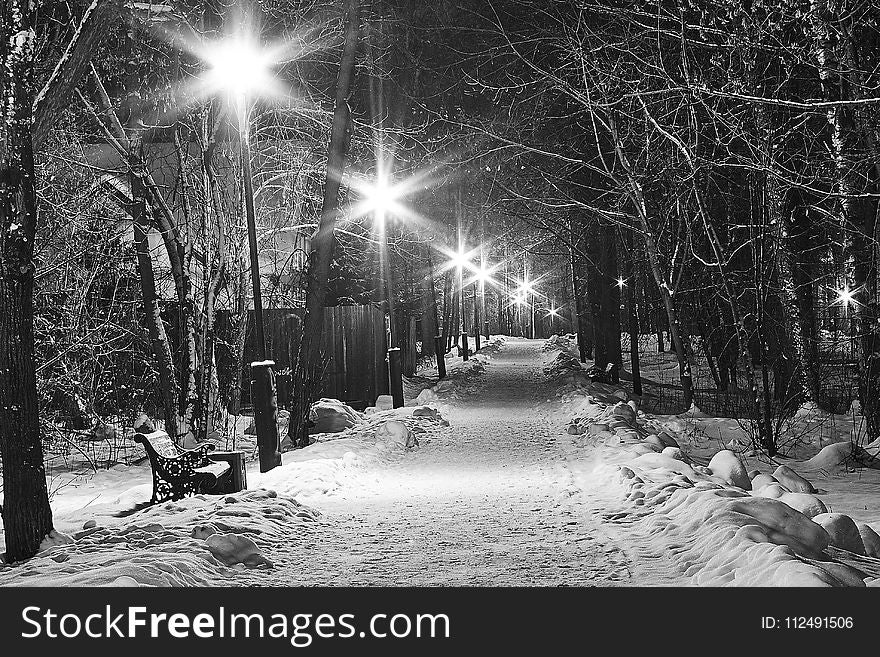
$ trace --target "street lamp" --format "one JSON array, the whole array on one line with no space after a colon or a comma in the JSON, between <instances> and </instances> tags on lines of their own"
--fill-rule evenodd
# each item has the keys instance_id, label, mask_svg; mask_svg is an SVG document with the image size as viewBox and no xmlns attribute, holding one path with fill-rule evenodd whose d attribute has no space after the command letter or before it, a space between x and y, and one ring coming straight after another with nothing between
<instances>
[{"instance_id":1,"label":"street lamp","mask_svg":"<svg viewBox=\"0 0 880 657\"><path fill-rule=\"evenodd\" d=\"M517 306L521 306L528 305L530 310L529 325L531 338L534 339L535 327L535 297L540 296L535 287L535 285L538 279L530 280L527 276L523 280L518 281L514 296L514 300Z\"/></svg>"},{"instance_id":2,"label":"street lamp","mask_svg":"<svg viewBox=\"0 0 880 657\"><path fill-rule=\"evenodd\" d=\"M401 207L397 200L403 188L390 186L386 174L380 170L372 184L362 184L356 185L365 197L365 207L361 208L359 214L374 213L374 229L377 233L378 241L380 275L384 287L389 319L389 341L388 358L390 389L393 407L397 408L404 405L401 355L398 332L396 328L395 295L393 283L393 274L390 267L386 226L389 215L404 215L397 210Z\"/></svg>"},{"instance_id":3,"label":"street lamp","mask_svg":"<svg viewBox=\"0 0 880 657\"><path fill-rule=\"evenodd\" d=\"M846 314L848 308L856 303L855 296L855 291L850 290L848 283L843 289L836 290L837 297L836 302L842 305Z\"/></svg>"},{"instance_id":4,"label":"street lamp","mask_svg":"<svg viewBox=\"0 0 880 657\"><path fill-rule=\"evenodd\" d=\"M555 333L556 319L561 316L558 308L556 308L555 303L547 310L547 314L544 319L550 319L551 329L551 334Z\"/></svg>"},{"instance_id":5,"label":"street lamp","mask_svg":"<svg viewBox=\"0 0 880 657\"><path fill-rule=\"evenodd\" d=\"M465 268L473 270L471 260L477 251L476 249L468 251L463 244L459 244L458 251L441 249L448 259L441 269L443 270L455 269L457 274L459 295L459 304L460 330L462 338L462 354L463 360L468 360L469 356L468 351L468 339L465 327L465 307L464 296L465 288L463 275Z\"/></svg>"},{"instance_id":6,"label":"street lamp","mask_svg":"<svg viewBox=\"0 0 880 657\"><path fill-rule=\"evenodd\" d=\"M201 54L208 67L204 81L211 90L224 93L228 104L236 114L239 139L239 150L248 238L256 340L255 361L251 363L252 380L251 384L255 426L260 455L260 471L265 472L281 464L277 423L277 406L273 366L274 362L267 359L256 225L249 127L250 104L255 96L268 92L278 85L272 71L273 58L270 52L261 48L253 36L244 31L226 39L206 45Z\"/></svg>"},{"instance_id":7,"label":"street lamp","mask_svg":"<svg viewBox=\"0 0 880 657\"><path fill-rule=\"evenodd\" d=\"M495 265L491 267L487 267L484 257L481 252L481 264L474 272L473 279L475 283L479 283L480 297L480 315L485 325L485 335L487 340L489 340L489 325L488 318L486 314L486 285L496 283L492 276L493 271L497 269L499 265ZM479 334L479 324L476 328L476 333Z\"/></svg>"},{"instance_id":8,"label":"street lamp","mask_svg":"<svg viewBox=\"0 0 880 657\"><path fill-rule=\"evenodd\" d=\"M392 211L396 204L396 199L393 189L389 187L386 177L380 173L372 185L366 189L368 206L372 209L374 217L374 230L378 233L380 277L382 278L385 289L385 297L388 307L390 328L389 343L392 348L398 346L397 333L395 329L395 311L393 281L389 264L386 222L388 214Z\"/></svg>"}]
</instances>

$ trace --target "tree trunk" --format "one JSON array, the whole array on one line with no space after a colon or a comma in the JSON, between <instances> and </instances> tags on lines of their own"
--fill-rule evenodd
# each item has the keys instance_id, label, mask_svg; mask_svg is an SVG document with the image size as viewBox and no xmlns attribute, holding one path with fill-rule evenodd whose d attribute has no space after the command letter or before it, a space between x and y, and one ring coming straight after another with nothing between
<instances>
[{"instance_id":1,"label":"tree trunk","mask_svg":"<svg viewBox=\"0 0 880 657\"><path fill-rule=\"evenodd\" d=\"M156 290L152 259L147 234L148 225L142 220L143 202L139 189L138 176L132 176L132 191L133 199L132 218L137 256L138 272L142 296L142 302L146 324L155 362L159 375L160 394L166 433L175 438L179 433L177 408L176 404L178 393L172 351L161 316Z\"/></svg>"},{"instance_id":2,"label":"tree trunk","mask_svg":"<svg viewBox=\"0 0 880 657\"><path fill-rule=\"evenodd\" d=\"M629 279L627 289L627 301L629 321L630 349L630 356L633 392L636 396L642 394L639 352L639 328L638 315L636 310L637 286L640 276L636 264L636 256L633 244L632 233L628 231L627 235L629 262Z\"/></svg>"},{"instance_id":3,"label":"tree trunk","mask_svg":"<svg viewBox=\"0 0 880 657\"><path fill-rule=\"evenodd\" d=\"M34 239L36 234L37 210L31 126L34 41L32 5L18 0L9 0L0 9L0 117L0 270L0 458L3 468L4 503L1 511L5 534L6 562L22 561L35 555L44 537L54 529L49 503L41 439L34 356Z\"/></svg>"},{"instance_id":4,"label":"tree trunk","mask_svg":"<svg viewBox=\"0 0 880 657\"><path fill-rule=\"evenodd\" d=\"M601 226L603 247L601 253L601 265L603 277L603 337L605 344L605 351L607 362L613 363L618 366L613 370L612 382L617 384L622 361L621 334L621 286L618 281L620 275L618 265L617 228L615 224L607 223Z\"/></svg>"},{"instance_id":5,"label":"tree trunk","mask_svg":"<svg viewBox=\"0 0 880 657\"><path fill-rule=\"evenodd\" d=\"M572 220L568 220L569 252L571 273L574 320L580 361L584 363L587 359L592 357L592 348L588 349L588 334L592 329L591 324L586 316L583 286L578 268L579 263L576 254L577 244Z\"/></svg>"},{"instance_id":6,"label":"tree trunk","mask_svg":"<svg viewBox=\"0 0 880 657\"><path fill-rule=\"evenodd\" d=\"M805 216L801 222L795 219L796 213L804 214L803 203L796 203L802 196L791 188L785 194L785 200L780 202L780 193L775 189L776 183L771 180L767 183L773 186L769 191L779 231L777 265L781 291L780 302L786 310L782 313L797 367L794 375L801 385L804 401L813 401L822 407L824 402L819 377L818 366L819 362L816 338L816 324L814 294L814 278L811 272L811 255L807 252L809 248L806 232L809 221Z\"/></svg>"},{"instance_id":7,"label":"tree trunk","mask_svg":"<svg viewBox=\"0 0 880 657\"><path fill-rule=\"evenodd\" d=\"M122 12L124 3L120 0L93 0L85 10L75 33L69 44L46 83L33 101L33 114L32 131L33 149L39 150L57 117L69 105L72 94L101 42L117 22Z\"/></svg>"},{"instance_id":8,"label":"tree trunk","mask_svg":"<svg viewBox=\"0 0 880 657\"><path fill-rule=\"evenodd\" d=\"M447 353L450 348L449 342L450 336L451 314L451 296L452 292L451 285L451 272L447 270L444 275L443 298L443 308L442 331L444 348Z\"/></svg>"},{"instance_id":9,"label":"tree trunk","mask_svg":"<svg viewBox=\"0 0 880 657\"><path fill-rule=\"evenodd\" d=\"M177 406L178 388L171 346L166 333L157 295L151 251L148 238L149 226L145 218L145 205L143 181L143 172L132 168L128 175L131 192L131 205L129 212L131 217L137 258L137 265L145 322L159 378L160 395L165 432L175 440L179 434ZM141 138L142 128L141 105L142 101L137 88L137 79L134 75L134 42L130 32L125 42L128 53L131 69L125 80L127 94L126 98L128 137L129 162L142 162Z\"/></svg>"},{"instance_id":10,"label":"tree trunk","mask_svg":"<svg viewBox=\"0 0 880 657\"><path fill-rule=\"evenodd\" d=\"M290 417L288 433L291 443L298 448L309 444L306 429L311 401L311 391L319 387L320 381L314 380L321 375L321 341L323 329L323 309L329 278L331 261L334 249L340 185L344 169L346 152L346 134L349 124L348 98L350 93L359 38L359 0L348 0L346 4L346 27L344 43L337 79L334 113L332 122L321 214L318 227L311 240L303 333L299 347L296 370L294 374L294 402Z\"/></svg>"},{"instance_id":11,"label":"tree trunk","mask_svg":"<svg viewBox=\"0 0 880 657\"><path fill-rule=\"evenodd\" d=\"M422 318L421 322L422 336L422 347L421 352L423 356L436 356L436 351L434 338L438 333L436 290L434 286L434 276L433 263L430 251L430 247L426 247L426 259L427 271L420 281L422 292Z\"/></svg>"}]
</instances>

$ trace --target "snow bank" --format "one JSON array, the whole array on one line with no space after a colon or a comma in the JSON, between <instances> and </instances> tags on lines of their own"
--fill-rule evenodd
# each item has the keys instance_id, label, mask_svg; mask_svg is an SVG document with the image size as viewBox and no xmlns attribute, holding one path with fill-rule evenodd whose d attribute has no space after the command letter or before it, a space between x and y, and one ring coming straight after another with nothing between
<instances>
[{"instance_id":1,"label":"snow bank","mask_svg":"<svg viewBox=\"0 0 880 657\"><path fill-rule=\"evenodd\" d=\"M869 450L856 445L850 440L825 445L816 455L800 464L800 469L815 471L821 470L832 471L857 466L863 466L876 469L880 467L880 459Z\"/></svg>"},{"instance_id":2,"label":"snow bank","mask_svg":"<svg viewBox=\"0 0 880 657\"><path fill-rule=\"evenodd\" d=\"M737 453L724 449L715 452L707 466L693 463L678 445L693 444L692 428L684 421L655 418L638 413L634 403L625 404L610 390L593 385L587 394L565 396L574 412L567 433L573 434L571 459L582 464L576 479L582 488L617 498L625 507L611 519L630 523L646 546L655 554L668 554L673 565L699 585L770 586L862 586L873 579L852 565L832 560L825 551L830 545L860 555L868 554L867 543L873 544L873 528L861 529L848 516L830 514L809 481L787 466L780 466L772 475L753 473L751 478ZM822 451L811 465L836 461L837 450Z\"/></svg>"},{"instance_id":3,"label":"snow bank","mask_svg":"<svg viewBox=\"0 0 880 657\"><path fill-rule=\"evenodd\" d=\"M273 564L262 553L278 543L314 540L317 512L288 496L279 495L274 491L257 489L224 496L199 495L179 501L150 506L124 519L106 518L99 523L83 522L88 528L71 534L68 542L49 545L35 557L20 565L0 567L0 584L18 586L186 586L233 585L238 583L242 572L252 568L268 568Z\"/></svg>"},{"instance_id":4,"label":"snow bank","mask_svg":"<svg viewBox=\"0 0 880 657\"><path fill-rule=\"evenodd\" d=\"M544 343L542 347L542 351L547 352L556 350L566 352L576 356L578 355L577 340L577 334L571 333L561 335L555 334L548 338Z\"/></svg>"},{"instance_id":5,"label":"snow bank","mask_svg":"<svg viewBox=\"0 0 880 657\"><path fill-rule=\"evenodd\" d=\"M322 398L312 404L309 413L309 418L314 424L309 433L332 433L342 431L362 422L364 416L346 404L336 399Z\"/></svg>"},{"instance_id":6,"label":"snow bank","mask_svg":"<svg viewBox=\"0 0 880 657\"><path fill-rule=\"evenodd\" d=\"M466 362L460 358L447 359L447 376L432 386L424 389L419 393L415 400L416 404L423 404L450 399L459 399L471 393L476 387L475 379L483 374L491 360L491 355L503 348L506 336L492 336L490 342L477 353L472 355Z\"/></svg>"}]
</instances>

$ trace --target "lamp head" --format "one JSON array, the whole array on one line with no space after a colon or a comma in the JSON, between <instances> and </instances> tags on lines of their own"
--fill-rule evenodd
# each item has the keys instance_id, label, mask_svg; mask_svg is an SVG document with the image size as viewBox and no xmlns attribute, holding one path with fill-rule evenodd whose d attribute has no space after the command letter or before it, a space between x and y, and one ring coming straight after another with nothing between
<instances>
[{"instance_id":1,"label":"lamp head","mask_svg":"<svg viewBox=\"0 0 880 657\"><path fill-rule=\"evenodd\" d=\"M271 71L272 57L268 52L262 49L254 38L246 34L239 34L209 45L204 54L204 58L209 67L206 78L207 85L219 92L224 92L237 99L262 94L271 90L275 82Z\"/></svg>"},{"instance_id":2,"label":"lamp head","mask_svg":"<svg viewBox=\"0 0 880 657\"><path fill-rule=\"evenodd\" d=\"M837 291L837 302L842 304L845 308L855 303L855 298L854 291L850 290L849 286L847 284L845 287Z\"/></svg>"}]
</instances>

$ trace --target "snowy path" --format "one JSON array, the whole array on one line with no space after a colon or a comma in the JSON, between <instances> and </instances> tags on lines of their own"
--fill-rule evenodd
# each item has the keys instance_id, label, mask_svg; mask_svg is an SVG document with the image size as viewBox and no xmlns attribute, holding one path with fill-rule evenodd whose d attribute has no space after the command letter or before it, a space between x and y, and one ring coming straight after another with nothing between
<instances>
[{"instance_id":1,"label":"snowy path","mask_svg":"<svg viewBox=\"0 0 880 657\"><path fill-rule=\"evenodd\" d=\"M553 388L541 373L541 341L510 341L493 357L471 401L454 404L447 413L451 429L386 468L366 473L355 483L328 495L302 500L323 513L323 530L303 542L295 537L268 556L277 564L268 583L264 573L252 573L254 584L359 585L627 585L661 583L647 573L643 578L627 556L634 550L621 548L621 527L602 524L602 506L579 489L565 459L569 437L547 403Z\"/></svg>"}]
</instances>

